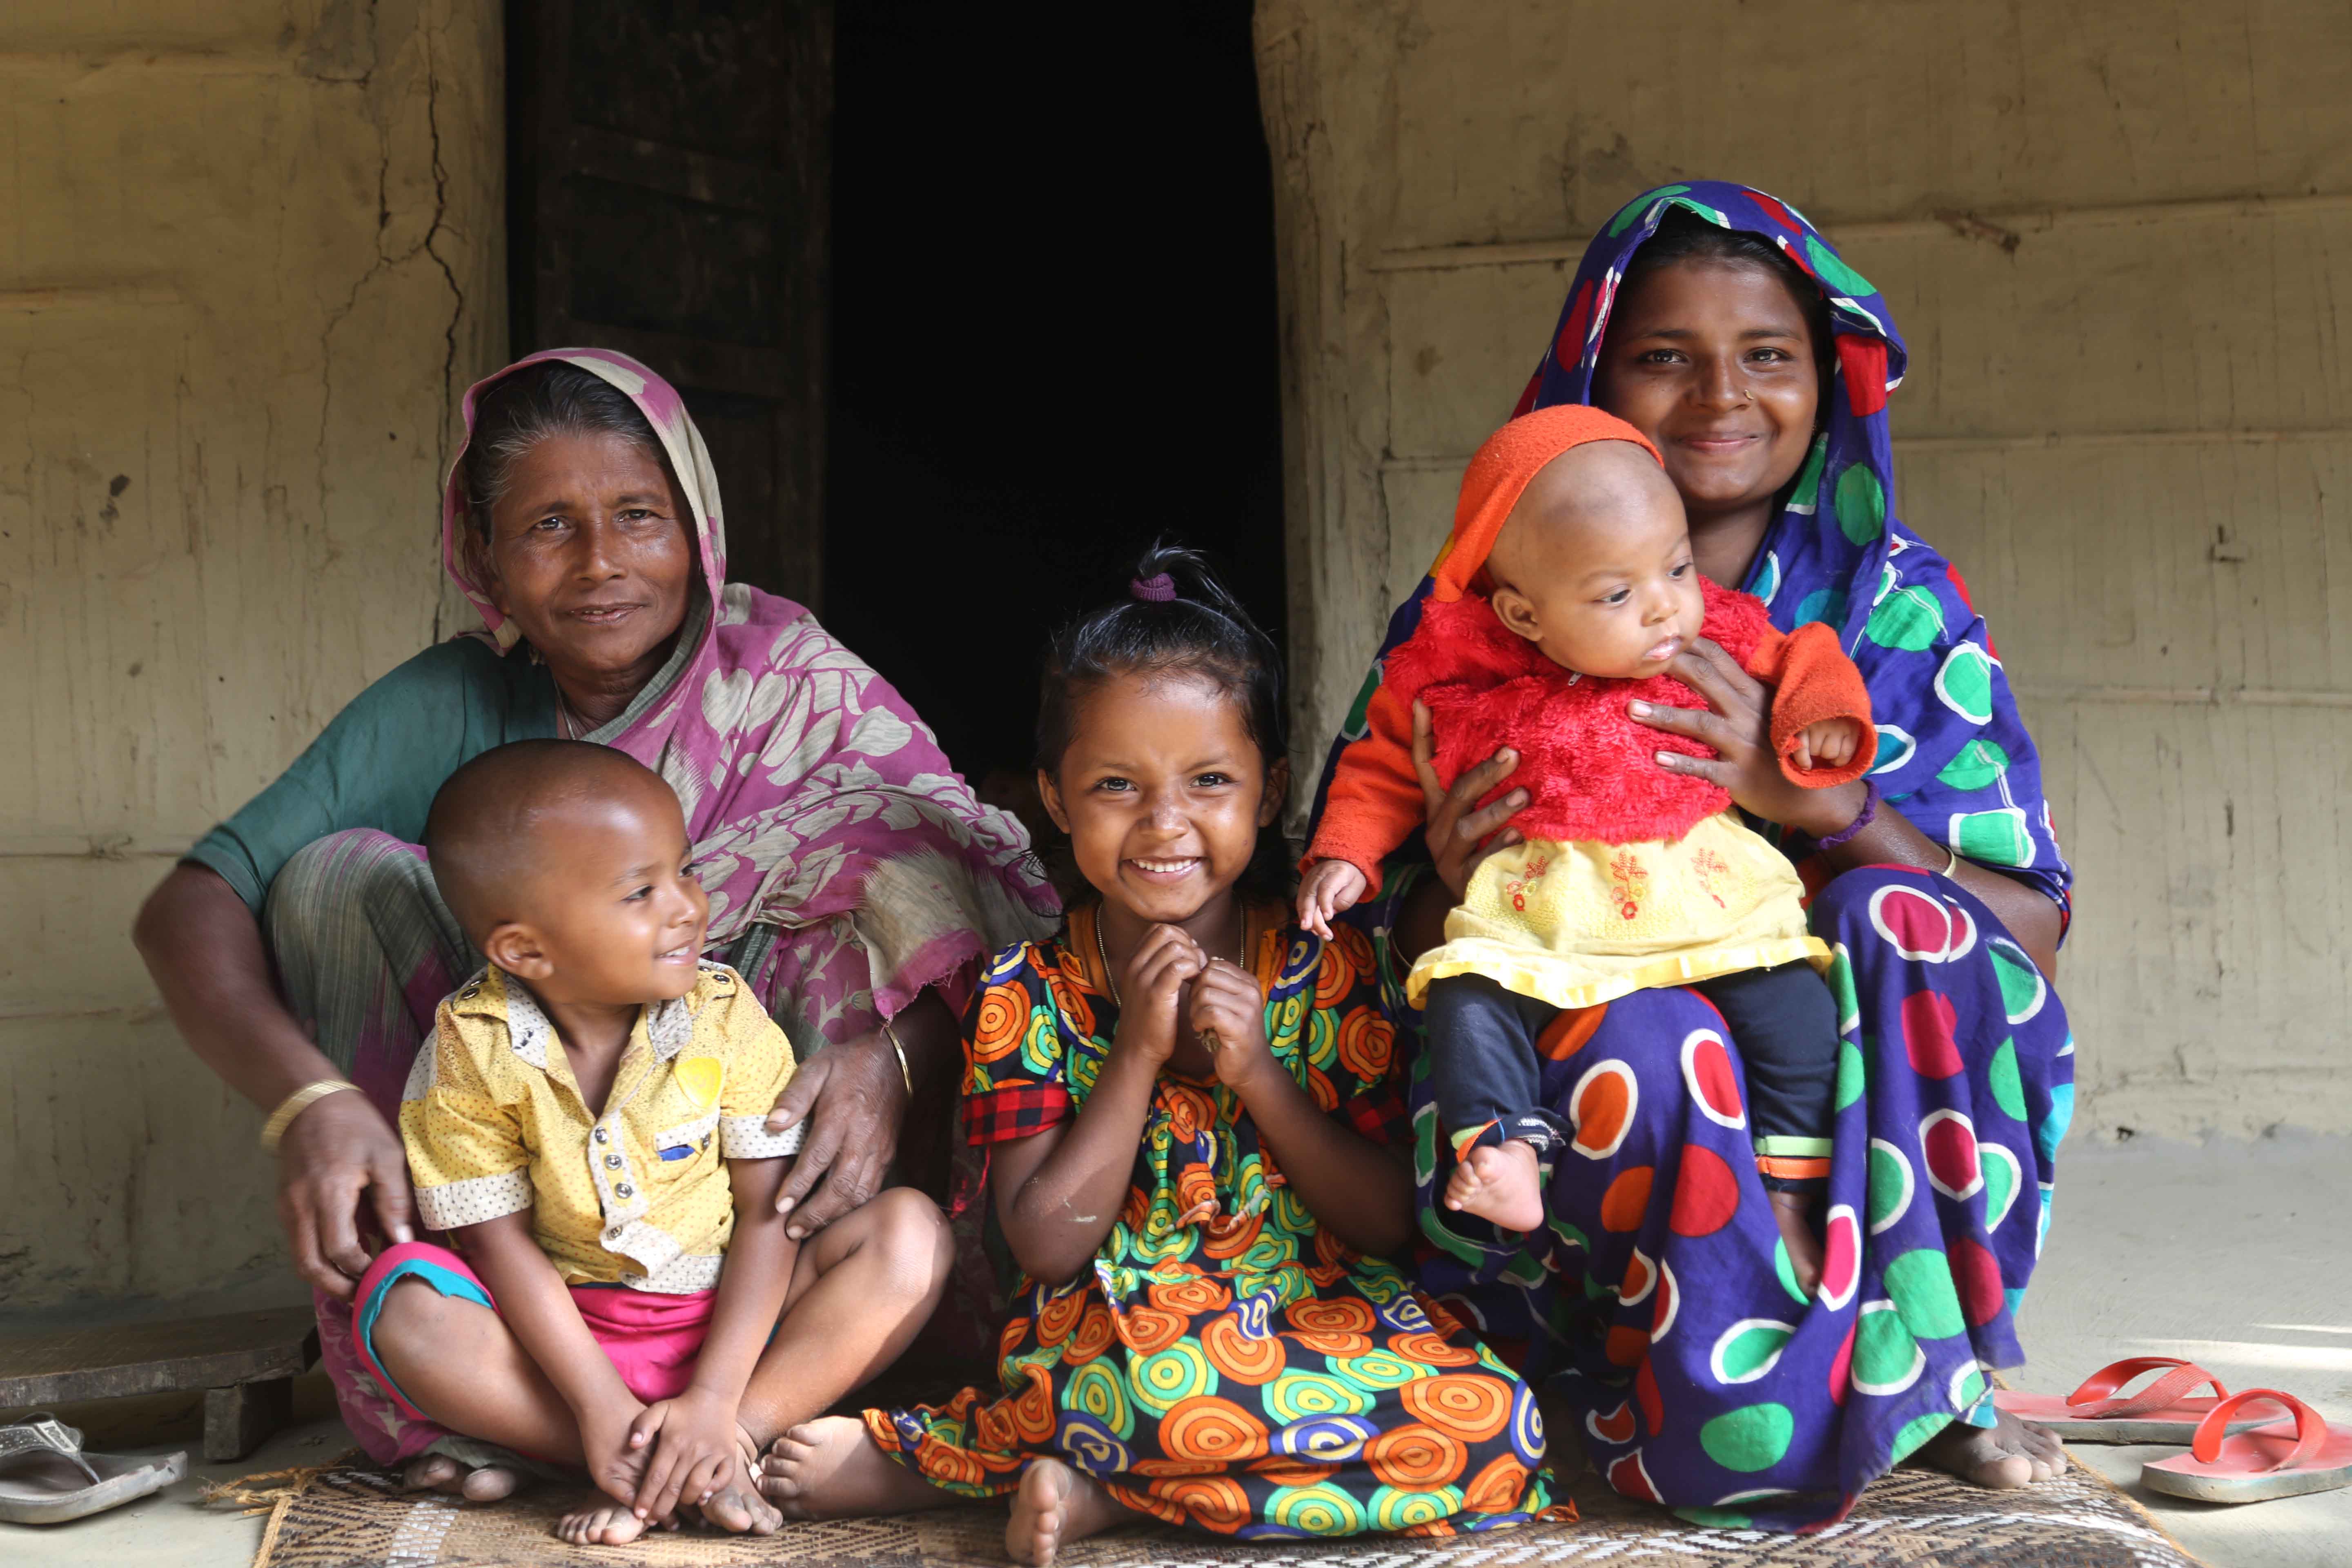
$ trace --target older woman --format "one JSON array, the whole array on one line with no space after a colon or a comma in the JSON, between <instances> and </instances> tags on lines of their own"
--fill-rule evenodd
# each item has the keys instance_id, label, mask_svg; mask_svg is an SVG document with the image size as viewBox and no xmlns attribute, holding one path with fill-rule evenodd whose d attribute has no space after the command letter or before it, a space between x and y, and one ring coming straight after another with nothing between
<instances>
[{"instance_id":1,"label":"older woman","mask_svg":"<svg viewBox=\"0 0 2352 1568\"><path fill-rule=\"evenodd\" d=\"M1777 626L1829 623L1865 674L1882 742L1871 777L1838 790L1801 791L1784 783L1767 734L1769 693L1704 639L1672 668L1706 706L1634 710L1644 722L1711 746L1713 760L1661 752L1659 766L1706 774L1780 843L1812 890L1812 930L1831 944L1843 1044L1832 1136L1811 1147L1753 1148L1736 1049L1717 1014L1689 990L1640 991L1548 1031L1541 1092L1577 1134L1548 1175L1546 1232L1523 1237L1434 1205L1451 1158L1423 1090L1418 1101L1424 1228L1442 1250L1423 1273L1503 1335L1529 1338L1529 1373L1557 1374L1593 1458L1617 1488L1721 1522L1805 1529L1841 1516L1867 1481L1915 1453L1984 1486L2026 1485L2063 1464L2054 1440L1996 1411L1984 1373L2022 1361L2012 1321L2037 1256L2072 1096L2072 1038L2051 985L2071 881L2042 794L2036 753L1957 571L1895 518L1885 405L1906 360L1884 300L1793 208L1744 186L1691 181L1636 197L1593 240L1521 407L1597 403L1649 436L1683 498L1701 572L1763 598ZM1441 790L1421 736L1428 860L1399 870L1360 918L1406 956L1431 945L1481 854L1517 837L1506 824L1527 801L1502 756ZM1826 1266L1817 1292L1800 1289L1760 1184L1759 1164L1780 1175L1827 1177ZM1391 621L1384 653L1417 626L1427 579Z\"/></svg>"},{"instance_id":2,"label":"older woman","mask_svg":"<svg viewBox=\"0 0 2352 1568\"><path fill-rule=\"evenodd\" d=\"M603 350L535 354L475 386L465 400L468 437L446 488L444 564L479 612L485 629L428 648L361 693L279 779L194 847L146 902L134 935L181 1031L198 1056L265 1112L280 1166L280 1213L299 1270L318 1290L323 1357L352 1432L380 1462L409 1461L412 1481L488 1498L514 1484L502 1457L398 1414L352 1355L347 1301L377 1238L408 1239L413 1218L395 1110L436 1003L482 963L437 896L416 840L438 785L467 759L507 741L558 735L616 746L659 772L681 798L710 906L709 952L744 973L807 1063L776 1107L778 1125L808 1118L808 1137L779 1199L803 1237L861 1204L881 1185L912 1095L953 1096L959 1011L973 959L1049 928L1055 905L1013 820L979 805L898 694L793 603L727 581L719 489L703 443L674 390L642 364ZM781 1430L848 1390L753 1387L745 1406L773 1405ZM910 1278L935 1279L936 1228L912 1227L887 1242L921 1257ZM877 1366L899 1347L876 1340L868 1361Z\"/></svg>"}]
</instances>

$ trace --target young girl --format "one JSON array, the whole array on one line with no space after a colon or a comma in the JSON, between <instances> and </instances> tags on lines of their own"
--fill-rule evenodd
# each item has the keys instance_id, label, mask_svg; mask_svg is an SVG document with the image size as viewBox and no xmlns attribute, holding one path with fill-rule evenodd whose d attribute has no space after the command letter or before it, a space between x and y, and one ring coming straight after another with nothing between
<instances>
[{"instance_id":1,"label":"young girl","mask_svg":"<svg viewBox=\"0 0 2352 1568\"><path fill-rule=\"evenodd\" d=\"M1369 712L1374 731L1342 753L1299 895L1301 922L1316 931L1377 885L1381 865L1419 826L1424 796L1407 737L1413 703L1428 708L1442 784L1508 746L1528 800L1448 919L1445 942L1416 961L1406 988L1426 1010L1438 1118L1458 1157L1446 1204L1522 1232L1543 1224L1542 1166L1580 1134L1536 1105L1539 1044L1561 1016L1649 986L1694 985L1721 1011L1746 1061L1757 1153L1798 1284L1809 1293L1820 1275L1821 1247L1806 1214L1824 1188L1840 1034L1832 994L1810 967L1830 952L1807 929L1801 883L1781 854L1739 822L1721 787L1655 765L1659 745L1700 751L1633 721L1643 700L1684 706L1693 695L1664 671L1704 634L1774 689L1771 735L1785 774L1800 785L1832 788L1864 773L1875 752L1866 687L1824 625L1780 635L1758 600L1708 585L1695 566L1683 505L1649 443L1629 425L1595 408L1564 405L1517 418L1486 441L1469 467L1431 605L1414 636L1389 655Z\"/></svg>"},{"instance_id":2,"label":"young girl","mask_svg":"<svg viewBox=\"0 0 2352 1568\"><path fill-rule=\"evenodd\" d=\"M944 1404L813 1423L786 1435L767 1492L791 1515L833 1517L1014 1493L1007 1549L1023 1563L1047 1564L1061 1543L1144 1514L1244 1538L1478 1530L1523 1521L1550 1506L1540 1421L1530 1392L1387 1261L1412 1239L1412 1174L1390 1149L1405 1131L1391 1027L1381 1016L1369 945L1353 931L1321 942L1286 921L1276 821L1287 786L1277 654L1192 552L1157 548L1139 564L1129 598L1076 623L1052 647L1038 721L1040 793L1098 900L1075 910L1055 940L1011 948L995 959L967 1023L966 1130L992 1153L995 1213L1025 1278L1001 1345L1002 1398L968 1388Z\"/></svg>"}]
</instances>

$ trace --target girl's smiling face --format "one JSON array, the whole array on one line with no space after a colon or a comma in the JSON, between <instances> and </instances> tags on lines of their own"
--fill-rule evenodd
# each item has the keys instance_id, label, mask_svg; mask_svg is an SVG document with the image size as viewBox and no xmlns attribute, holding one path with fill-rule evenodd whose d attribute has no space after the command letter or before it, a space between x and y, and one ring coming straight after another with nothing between
<instances>
[{"instance_id":1,"label":"girl's smiling face","mask_svg":"<svg viewBox=\"0 0 2352 1568\"><path fill-rule=\"evenodd\" d=\"M1076 699L1074 731L1055 770L1039 770L1040 791L1050 816L1070 837L1078 870L1106 900L1146 924L1184 924L1223 912L1223 900L1251 861L1259 833L1276 819L1287 785L1287 763L1278 759L1269 769L1248 731L1239 702L1203 675L1182 672L1115 675Z\"/></svg>"}]
</instances>

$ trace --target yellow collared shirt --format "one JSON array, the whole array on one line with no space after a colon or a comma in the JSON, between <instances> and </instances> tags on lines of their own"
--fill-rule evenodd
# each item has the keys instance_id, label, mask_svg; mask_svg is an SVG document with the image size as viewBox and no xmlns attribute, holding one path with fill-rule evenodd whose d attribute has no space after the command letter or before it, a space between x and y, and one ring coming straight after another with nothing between
<instances>
[{"instance_id":1,"label":"yellow collared shirt","mask_svg":"<svg viewBox=\"0 0 2352 1568\"><path fill-rule=\"evenodd\" d=\"M435 1039L418 1051L399 1118L422 1220L444 1230L529 1210L535 1239L567 1284L617 1284L664 1294L686 1294L715 1288L735 1216L725 1160L777 1158L799 1148L801 1127L771 1134L763 1121L796 1067L788 1039L732 969L706 962L688 995L642 1009L600 1115L588 1111L554 1026L524 985L490 966L439 1005Z\"/></svg>"}]
</instances>

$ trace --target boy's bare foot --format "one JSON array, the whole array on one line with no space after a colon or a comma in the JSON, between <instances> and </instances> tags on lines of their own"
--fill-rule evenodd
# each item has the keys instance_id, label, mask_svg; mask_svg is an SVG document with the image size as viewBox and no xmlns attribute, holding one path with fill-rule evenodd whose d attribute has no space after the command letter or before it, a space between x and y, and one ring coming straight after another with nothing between
<instances>
[{"instance_id":1,"label":"boy's bare foot","mask_svg":"<svg viewBox=\"0 0 2352 1568\"><path fill-rule=\"evenodd\" d=\"M1058 1459L1038 1458L1030 1462L1013 1501L1005 1536L1007 1551L1014 1561L1036 1568L1049 1568L1060 1546L1124 1522L1132 1516L1097 1483Z\"/></svg>"},{"instance_id":2,"label":"boy's bare foot","mask_svg":"<svg viewBox=\"0 0 2352 1568\"><path fill-rule=\"evenodd\" d=\"M760 1494L760 1449L754 1438L738 1424L739 1453L743 1468L722 1480L708 1499L691 1505L690 1511L683 1502L680 1510L699 1517L704 1523L730 1533L772 1534L782 1525L783 1516Z\"/></svg>"},{"instance_id":3,"label":"boy's bare foot","mask_svg":"<svg viewBox=\"0 0 2352 1568\"><path fill-rule=\"evenodd\" d=\"M1811 1299L1818 1289L1823 1264L1823 1247L1808 1220L1809 1200L1800 1193L1769 1189L1768 1194L1774 1217L1789 1256L1795 1279L1802 1294Z\"/></svg>"},{"instance_id":4,"label":"boy's bare foot","mask_svg":"<svg viewBox=\"0 0 2352 1568\"><path fill-rule=\"evenodd\" d=\"M562 1515L553 1531L566 1542L582 1545L622 1545L635 1542L652 1527L649 1521L639 1519L628 1505L608 1500Z\"/></svg>"},{"instance_id":5,"label":"boy's bare foot","mask_svg":"<svg viewBox=\"0 0 2352 1568\"><path fill-rule=\"evenodd\" d=\"M522 1478L513 1469L500 1466L467 1467L445 1455L425 1454L410 1461L404 1475L404 1487L410 1490L432 1490L476 1503L500 1500L517 1490Z\"/></svg>"},{"instance_id":6,"label":"boy's bare foot","mask_svg":"<svg viewBox=\"0 0 2352 1568\"><path fill-rule=\"evenodd\" d=\"M2066 1469L2067 1457L2061 1442L2044 1428L2024 1423L2006 1412L2000 1412L1994 1428L1976 1427L1956 1420L1919 1449L1913 1462L1942 1469L1968 1482L1990 1489L2012 1489L2055 1478Z\"/></svg>"},{"instance_id":7,"label":"boy's bare foot","mask_svg":"<svg viewBox=\"0 0 2352 1568\"><path fill-rule=\"evenodd\" d=\"M895 1462L873 1443L861 1420L845 1416L824 1416L791 1428L773 1442L760 1466L759 1491L787 1519L815 1520L897 1512L940 1506L957 1500L954 1495L929 1485L915 1472Z\"/></svg>"},{"instance_id":8,"label":"boy's bare foot","mask_svg":"<svg viewBox=\"0 0 2352 1568\"><path fill-rule=\"evenodd\" d=\"M1447 1184L1444 1199L1447 1206L1484 1218L1501 1227L1523 1232L1540 1228L1545 1217L1537 1151L1524 1141L1511 1140L1497 1145L1474 1148L1458 1163Z\"/></svg>"}]
</instances>

